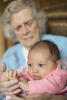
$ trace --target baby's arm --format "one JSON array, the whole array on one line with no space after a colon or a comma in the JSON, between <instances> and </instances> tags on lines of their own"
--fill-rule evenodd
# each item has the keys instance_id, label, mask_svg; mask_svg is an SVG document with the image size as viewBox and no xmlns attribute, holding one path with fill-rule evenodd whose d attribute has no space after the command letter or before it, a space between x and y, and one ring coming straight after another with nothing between
<instances>
[{"instance_id":1,"label":"baby's arm","mask_svg":"<svg viewBox=\"0 0 67 100\"><path fill-rule=\"evenodd\" d=\"M26 85L23 81L21 84L22 89L24 89L23 86L24 88L24 84L26 88L27 86L27 90L25 90L29 92L26 94L31 94L44 93L50 93L55 94L59 92L64 88L67 81L67 71L61 70L57 70L59 71L54 72L54 74L49 74L51 75L47 78L45 78L41 80L32 80L27 82Z\"/></svg>"},{"instance_id":2,"label":"baby's arm","mask_svg":"<svg viewBox=\"0 0 67 100\"><path fill-rule=\"evenodd\" d=\"M50 76L46 79L44 78L43 80L33 81L29 81L28 85L29 83L29 94L43 93L50 93L54 94L58 93L63 89L64 89L65 86L67 81L67 71L62 70L58 70L57 72Z\"/></svg>"}]
</instances>

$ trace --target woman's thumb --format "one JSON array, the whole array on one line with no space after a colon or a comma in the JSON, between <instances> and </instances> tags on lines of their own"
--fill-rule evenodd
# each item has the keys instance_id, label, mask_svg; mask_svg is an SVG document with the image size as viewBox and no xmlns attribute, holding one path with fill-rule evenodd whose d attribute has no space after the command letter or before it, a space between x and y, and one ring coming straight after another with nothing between
<instances>
[{"instance_id":1,"label":"woman's thumb","mask_svg":"<svg viewBox=\"0 0 67 100\"><path fill-rule=\"evenodd\" d=\"M6 70L6 63L5 65L4 61L1 67L1 72L7 71Z\"/></svg>"}]
</instances>

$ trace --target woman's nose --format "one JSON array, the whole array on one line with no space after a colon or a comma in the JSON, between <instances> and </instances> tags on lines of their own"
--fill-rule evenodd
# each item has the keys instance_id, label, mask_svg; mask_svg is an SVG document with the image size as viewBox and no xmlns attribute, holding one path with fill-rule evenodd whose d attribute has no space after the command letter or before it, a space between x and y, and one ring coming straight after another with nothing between
<instances>
[{"instance_id":1,"label":"woman's nose","mask_svg":"<svg viewBox=\"0 0 67 100\"><path fill-rule=\"evenodd\" d=\"M22 34L27 35L29 32L29 30L27 26L23 25L22 28Z\"/></svg>"}]
</instances>

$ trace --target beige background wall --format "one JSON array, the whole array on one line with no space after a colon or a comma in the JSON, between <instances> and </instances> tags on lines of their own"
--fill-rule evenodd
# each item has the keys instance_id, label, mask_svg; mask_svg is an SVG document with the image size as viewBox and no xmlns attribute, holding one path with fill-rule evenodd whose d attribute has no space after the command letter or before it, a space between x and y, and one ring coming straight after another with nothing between
<instances>
[{"instance_id":1,"label":"beige background wall","mask_svg":"<svg viewBox=\"0 0 67 100\"><path fill-rule=\"evenodd\" d=\"M1 58L5 50L4 47L5 47L4 42L4 36L1 24L1 20L3 9L3 4L0 0L0 58Z\"/></svg>"},{"instance_id":2,"label":"beige background wall","mask_svg":"<svg viewBox=\"0 0 67 100\"><path fill-rule=\"evenodd\" d=\"M4 37L1 25L0 26L0 58L1 58L5 50L5 49L4 46L5 48L4 41Z\"/></svg>"},{"instance_id":3,"label":"beige background wall","mask_svg":"<svg viewBox=\"0 0 67 100\"><path fill-rule=\"evenodd\" d=\"M1 59L4 53L6 48L5 45L5 39L2 27L1 22L2 15L4 10L4 4L3 0L0 0L0 59ZM13 41L7 40L7 48L8 48L15 43L11 42ZM7 0L9 1L11 0Z\"/></svg>"}]
</instances>

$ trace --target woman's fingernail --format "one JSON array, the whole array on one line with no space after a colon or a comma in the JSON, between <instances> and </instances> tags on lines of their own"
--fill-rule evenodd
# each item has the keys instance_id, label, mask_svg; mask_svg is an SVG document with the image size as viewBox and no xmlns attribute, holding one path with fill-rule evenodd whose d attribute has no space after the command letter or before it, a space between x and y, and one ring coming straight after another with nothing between
<instances>
[{"instance_id":1,"label":"woman's fingernail","mask_svg":"<svg viewBox=\"0 0 67 100\"><path fill-rule=\"evenodd\" d=\"M21 91L21 89L18 89L18 91Z\"/></svg>"},{"instance_id":2,"label":"woman's fingernail","mask_svg":"<svg viewBox=\"0 0 67 100\"><path fill-rule=\"evenodd\" d=\"M18 82L17 78L16 80L15 78L14 82Z\"/></svg>"}]
</instances>

